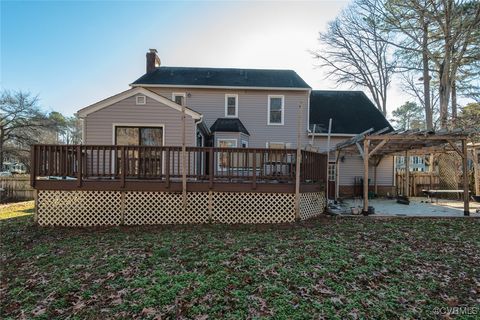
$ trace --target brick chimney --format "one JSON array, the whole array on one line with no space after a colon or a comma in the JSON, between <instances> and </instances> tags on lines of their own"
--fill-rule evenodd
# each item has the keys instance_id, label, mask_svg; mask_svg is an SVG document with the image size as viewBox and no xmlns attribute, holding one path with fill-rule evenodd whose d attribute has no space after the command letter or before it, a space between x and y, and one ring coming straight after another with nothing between
<instances>
[{"instance_id":1,"label":"brick chimney","mask_svg":"<svg viewBox=\"0 0 480 320\"><path fill-rule=\"evenodd\" d=\"M149 49L149 52L146 53L146 73L149 73L153 71L158 67L160 67L161 62L160 59L157 54L157 50L155 49Z\"/></svg>"}]
</instances>

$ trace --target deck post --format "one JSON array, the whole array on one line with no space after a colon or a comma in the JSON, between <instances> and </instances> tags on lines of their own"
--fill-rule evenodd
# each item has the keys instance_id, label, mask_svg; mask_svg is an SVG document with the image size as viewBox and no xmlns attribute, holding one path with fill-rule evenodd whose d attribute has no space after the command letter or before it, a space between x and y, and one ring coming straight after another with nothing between
<instances>
[{"instance_id":1,"label":"deck post","mask_svg":"<svg viewBox=\"0 0 480 320\"><path fill-rule=\"evenodd\" d=\"M257 188L256 179L256 150L253 151L252 168L253 166L252 171L252 188L255 190ZM247 156L248 158L248 154L247 152Z\"/></svg>"},{"instance_id":2,"label":"deck post","mask_svg":"<svg viewBox=\"0 0 480 320\"><path fill-rule=\"evenodd\" d=\"M409 163L410 161L408 151L405 151L405 179L404 192L404 196L409 197L410 185L409 187L410 181L410 176Z\"/></svg>"},{"instance_id":3,"label":"deck post","mask_svg":"<svg viewBox=\"0 0 480 320\"><path fill-rule=\"evenodd\" d=\"M369 185L368 180L369 172L369 140L365 139L364 142L363 158L364 162L364 168L363 195L363 214L366 215L368 214L368 189Z\"/></svg>"},{"instance_id":4,"label":"deck post","mask_svg":"<svg viewBox=\"0 0 480 320\"><path fill-rule=\"evenodd\" d=\"M300 220L300 175L302 155L301 154L301 129L302 125L301 125L303 117L303 111L302 104L299 104L299 111L297 115L297 131L296 166L295 190L295 220L298 221ZM326 195L326 196L328 200L328 195Z\"/></svg>"},{"instance_id":5,"label":"deck post","mask_svg":"<svg viewBox=\"0 0 480 320\"><path fill-rule=\"evenodd\" d=\"M38 190L36 189L34 189L34 223L38 224Z\"/></svg>"},{"instance_id":6,"label":"deck post","mask_svg":"<svg viewBox=\"0 0 480 320\"><path fill-rule=\"evenodd\" d=\"M34 145L32 145L31 148L31 154L30 177L30 184L32 188L35 188L36 174L36 165L37 167L36 158L36 150Z\"/></svg>"},{"instance_id":7,"label":"deck post","mask_svg":"<svg viewBox=\"0 0 480 320\"><path fill-rule=\"evenodd\" d=\"M125 208L126 196L125 191L120 191L121 195L121 209L120 207L121 215L121 219L120 224L123 225L125 224Z\"/></svg>"},{"instance_id":8,"label":"deck post","mask_svg":"<svg viewBox=\"0 0 480 320\"><path fill-rule=\"evenodd\" d=\"M165 151L165 170L165 176L166 188L169 188L170 186L170 149L167 147Z\"/></svg>"},{"instance_id":9,"label":"deck post","mask_svg":"<svg viewBox=\"0 0 480 320\"><path fill-rule=\"evenodd\" d=\"M122 162L121 160L122 166L121 183L121 187L124 188L125 186L125 182L127 166L127 159L126 155L125 148L123 145L121 148L121 156Z\"/></svg>"},{"instance_id":10,"label":"deck post","mask_svg":"<svg viewBox=\"0 0 480 320\"><path fill-rule=\"evenodd\" d=\"M213 188L214 176L214 149L215 148L211 147L209 149L209 188L211 189Z\"/></svg>"},{"instance_id":11,"label":"deck post","mask_svg":"<svg viewBox=\"0 0 480 320\"><path fill-rule=\"evenodd\" d=\"M467 159L468 155L467 150L467 143L466 139L462 139L463 163L462 167L463 171L463 184L464 194L463 192L464 200L464 216L468 216L470 215L469 206L469 185L468 176Z\"/></svg>"},{"instance_id":12,"label":"deck post","mask_svg":"<svg viewBox=\"0 0 480 320\"><path fill-rule=\"evenodd\" d=\"M80 187L82 186L82 175L83 167L82 158L82 154L81 145L77 145L77 167L78 165L77 172L77 186Z\"/></svg>"},{"instance_id":13,"label":"deck post","mask_svg":"<svg viewBox=\"0 0 480 320\"><path fill-rule=\"evenodd\" d=\"M186 208L187 206L187 182L186 161L186 120L185 107L185 103L183 103L182 106L182 197L183 207Z\"/></svg>"}]
</instances>

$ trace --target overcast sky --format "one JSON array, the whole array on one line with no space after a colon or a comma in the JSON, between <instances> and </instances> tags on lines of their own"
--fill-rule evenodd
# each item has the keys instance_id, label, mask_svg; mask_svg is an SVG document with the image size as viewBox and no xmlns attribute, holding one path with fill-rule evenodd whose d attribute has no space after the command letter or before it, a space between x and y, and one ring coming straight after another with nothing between
<instances>
[{"instance_id":1,"label":"overcast sky","mask_svg":"<svg viewBox=\"0 0 480 320\"><path fill-rule=\"evenodd\" d=\"M49 110L56 110L69 115L88 105L127 89L129 84L145 73L145 54L148 48L157 48L163 65L174 66L191 66L294 69L313 89L340 89L331 81L325 80L321 69L315 67L315 61L307 50L318 49L318 32L325 30L328 24L350 1L276 1L170 2L159 1L141 2L119 1L49 2L43 1L29 2L5 1L1 0L1 87L13 90L27 90L40 96L42 105ZM404 103L409 97L401 94L394 84L390 92L388 112Z\"/></svg>"}]
</instances>

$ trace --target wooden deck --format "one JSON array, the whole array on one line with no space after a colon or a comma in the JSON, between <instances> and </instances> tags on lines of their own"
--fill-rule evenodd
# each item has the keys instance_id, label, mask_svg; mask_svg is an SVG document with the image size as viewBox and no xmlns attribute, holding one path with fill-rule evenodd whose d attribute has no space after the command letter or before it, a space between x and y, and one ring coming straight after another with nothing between
<instances>
[{"instance_id":1,"label":"wooden deck","mask_svg":"<svg viewBox=\"0 0 480 320\"><path fill-rule=\"evenodd\" d=\"M295 193L296 183L296 171L300 171L300 192L313 192L323 190L326 179L327 160L325 155L309 151L300 150L300 164L296 163L297 149L233 148L187 147L184 156L181 147L165 146L161 147L103 145L33 145L32 150L32 165L31 184L33 188L40 190L130 191L182 192L183 188L183 167L185 171L186 189L192 192L216 191L231 192L242 192ZM185 166L181 160L185 158Z\"/></svg>"}]
</instances>

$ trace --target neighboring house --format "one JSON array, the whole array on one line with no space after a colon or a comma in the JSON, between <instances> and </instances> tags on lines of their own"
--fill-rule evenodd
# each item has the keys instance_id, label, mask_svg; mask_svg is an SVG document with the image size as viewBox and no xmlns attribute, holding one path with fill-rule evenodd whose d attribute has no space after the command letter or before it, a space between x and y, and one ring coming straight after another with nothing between
<instances>
[{"instance_id":1,"label":"neighboring house","mask_svg":"<svg viewBox=\"0 0 480 320\"><path fill-rule=\"evenodd\" d=\"M427 172L429 167L429 166L424 156L410 156L409 169L410 171L415 172ZM405 170L405 157L403 156L397 156L396 159L396 169L401 170Z\"/></svg>"},{"instance_id":2,"label":"neighboring house","mask_svg":"<svg viewBox=\"0 0 480 320\"><path fill-rule=\"evenodd\" d=\"M297 144L298 124L300 119L301 147L312 143L322 151L326 151L328 120L333 119L331 146L371 127L377 130L390 126L385 118L362 92L314 91L298 74L291 70L246 69L181 67L161 66L155 49L147 53L147 73L131 84L130 89L82 109L78 112L83 124L83 140L84 144L155 145L177 146L182 144L182 106L185 107L186 145L193 146L272 148L295 148ZM363 163L358 155L344 156L339 163L340 195L352 195L355 177L363 175ZM384 158L378 167L377 180L381 191L390 192L394 186L393 158ZM331 178L336 177L335 168L330 167ZM313 134L313 123L316 128Z\"/></svg>"}]
</instances>

